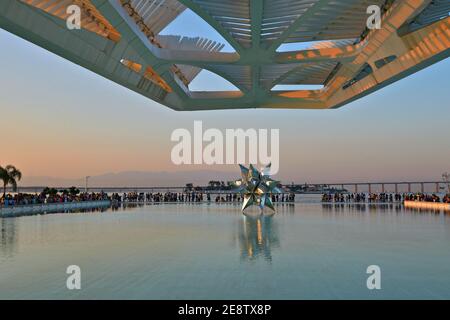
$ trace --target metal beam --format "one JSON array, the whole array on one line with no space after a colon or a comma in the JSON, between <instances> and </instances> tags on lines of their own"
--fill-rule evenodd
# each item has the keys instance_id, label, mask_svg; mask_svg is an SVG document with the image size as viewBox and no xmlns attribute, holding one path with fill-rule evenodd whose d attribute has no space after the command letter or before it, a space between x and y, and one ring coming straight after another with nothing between
<instances>
[{"instance_id":1,"label":"metal beam","mask_svg":"<svg viewBox=\"0 0 450 320\"><path fill-rule=\"evenodd\" d=\"M251 24L252 47L252 49L259 49L260 45L261 33L262 19L264 8L264 1L258 0L251 0L250 4Z\"/></svg>"},{"instance_id":2,"label":"metal beam","mask_svg":"<svg viewBox=\"0 0 450 320\"><path fill-rule=\"evenodd\" d=\"M153 53L159 60L163 60L169 63L182 64L197 66L202 68L210 64L235 65L247 65L249 60L241 59L237 53L219 52L209 52L186 50L178 50L155 48ZM273 64L286 64L299 63L300 66L303 63L328 61L347 62L351 62L361 50L362 46L345 46L334 48L312 49L277 53L267 59L267 62ZM251 57L251 49L247 49L250 55ZM257 60L256 56L253 60Z\"/></svg>"},{"instance_id":3,"label":"metal beam","mask_svg":"<svg viewBox=\"0 0 450 320\"><path fill-rule=\"evenodd\" d=\"M281 44L283 44L289 37L292 33L296 31L300 27L302 23L314 15L326 6L331 0L320 0L317 2L297 19L297 20L290 25L288 29L283 32L270 46L268 49L269 52L275 52Z\"/></svg>"}]
</instances>

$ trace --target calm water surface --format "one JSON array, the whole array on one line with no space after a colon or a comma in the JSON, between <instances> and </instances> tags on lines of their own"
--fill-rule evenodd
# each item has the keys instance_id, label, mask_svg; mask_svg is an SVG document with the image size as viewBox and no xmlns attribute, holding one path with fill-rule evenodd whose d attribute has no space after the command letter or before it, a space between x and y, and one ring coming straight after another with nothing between
<instances>
[{"instance_id":1,"label":"calm water surface","mask_svg":"<svg viewBox=\"0 0 450 320\"><path fill-rule=\"evenodd\" d=\"M326 205L311 203L303 204L277 205L277 215L244 217L238 205L228 204L171 204L139 206L101 212L67 213L0 219L0 299L284 299L377 299L384 298L413 299L417 298L436 299L450 298L450 215L406 210L394 205ZM380 266L382 271L382 291L369 291L366 286L366 267L374 264ZM82 289L73 291L66 289L66 267L74 264L80 266L82 274Z\"/></svg>"}]
</instances>

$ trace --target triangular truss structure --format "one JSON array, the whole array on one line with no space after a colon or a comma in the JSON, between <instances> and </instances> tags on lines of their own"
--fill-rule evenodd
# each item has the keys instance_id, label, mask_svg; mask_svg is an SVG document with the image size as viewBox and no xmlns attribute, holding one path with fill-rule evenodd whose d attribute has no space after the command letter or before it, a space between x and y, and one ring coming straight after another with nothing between
<instances>
[{"instance_id":1,"label":"triangular truss structure","mask_svg":"<svg viewBox=\"0 0 450 320\"><path fill-rule=\"evenodd\" d=\"M0 27L164 105L179 111L249 108L275 108L322 109L337 108L373 92L450 56L450 2L446 0L165 0L1 0L0 5ZM212 27L234 48L235 52L222 52L223 44L200 37L192 38L159 34L186 9L190 9ZM234 84L239 91L189 91L189 85L202 70L208 70ZM70 30L65 23L71 13L66 8L76 4L81 10L81 30ZM381 9L381 28L372 30L367 27L368 7L374 5ZM291 44L300 45L301 50L282 52L279 48ZM294 86L298 89L278 91L273 88L279 85ZM313 90L306 89L312 85L321 87ZM299 91L298 86L306 88Z\"/></svg>"}]
</instances>

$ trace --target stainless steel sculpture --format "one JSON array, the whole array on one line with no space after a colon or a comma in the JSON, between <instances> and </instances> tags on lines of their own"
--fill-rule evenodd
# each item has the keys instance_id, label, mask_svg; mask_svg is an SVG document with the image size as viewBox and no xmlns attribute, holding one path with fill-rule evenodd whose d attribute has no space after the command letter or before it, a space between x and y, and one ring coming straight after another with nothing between
<instances>
[{"instance_id":1,"label":"stainless steel sculpture","mask_svg":"<svg viewBox=\"0 0 450 320\"><path fill-rule=\"evenodd\" d=\"M269 173L271 164L268 164L261 174L252 164L247 168L240 164L241 175L241 179L235 182L236 191L242 194L244 198L242 209L242 213L249 207L253 205L258 205L262 212L266 206L275 212L271 196L276 193L281 193L281 190L276 186L280 183L270 178Z\"/></svg>"}]
</instances>

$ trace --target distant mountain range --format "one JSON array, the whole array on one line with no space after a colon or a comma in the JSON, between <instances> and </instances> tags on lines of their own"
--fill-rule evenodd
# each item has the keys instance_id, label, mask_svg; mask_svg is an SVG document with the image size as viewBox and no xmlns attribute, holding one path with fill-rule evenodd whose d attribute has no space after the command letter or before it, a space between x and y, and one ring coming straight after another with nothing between
<instances>
[{"instance_id":1,"label":"distant mountain range","mask_svg":"<svg viewBox=\"0 0 450 320\"><path fill-rule=\"evenodd\" d=\"M195 185L206 185L210 180L227 181L235 180L240 178L239 173L220 171L188 171L170 172L124 171L126 172L110 173L89 177L89 187L156 187L183 186L188 183L192 183ZM82 187L85 185L85 178L76 179L51 177L45 176L25 176L19 183L20 186L35 186L66 187L75 186Z\"/></svg>"}]
</instances>

